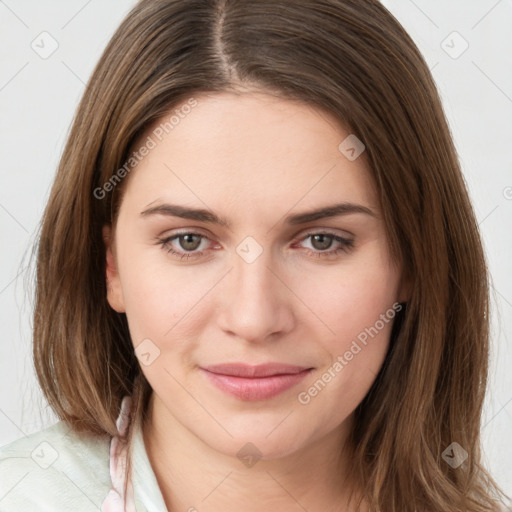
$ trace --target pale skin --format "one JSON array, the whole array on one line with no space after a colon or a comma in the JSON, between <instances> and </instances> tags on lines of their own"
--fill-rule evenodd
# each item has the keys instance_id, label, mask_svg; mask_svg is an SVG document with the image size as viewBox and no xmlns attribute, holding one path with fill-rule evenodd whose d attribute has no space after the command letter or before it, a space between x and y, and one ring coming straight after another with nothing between
<instances>
[{"instance_id":1,"label":"pale skin","mask_svg":"<svg viewBox=\"0 0 512 512\"><path fill-rule=\"evenodd\" d=\"M352 162L337 147L349 134L330 114L307 105L252 90L239 94L228 93L195 95L198 105L137 165L126 184L115 231L106 226L108 301L114 310L126 313L134 348L148 338L161 353L149 366L140 365L153 390L148 421L143 433L148 454L169 511L255 511L354 511L340 482L350 471L350 462L340 448L350 429L354 410L369 390L386 356L392 320L307 404L300 404L297 398L325 373L365 328L372 326L394 303L407 301L408 291L401 281L401 267L391 261L379 205L364 153ZM315 368L306 381L266 401L244 401L213 387L199 370L202 365L236 362L259 364L274 361ZM228 221L229 227L202 220L192 220L164 214L140 215L144 210L166 203L207 210ZM290 225L286 217L344 202L364 206L374 214L351 212ZM236 250L250 236L263 252L249 264ZM250 441L263 457L250 467L241 462L237 452ZM158 242L179 234L201 235L167 241L167 248ZM187 260L168 252L168 248L194 255ZM354 241L348 250L333 235ZM327 238L311 236L324 233Z\"/></svg>"}]
</instances>

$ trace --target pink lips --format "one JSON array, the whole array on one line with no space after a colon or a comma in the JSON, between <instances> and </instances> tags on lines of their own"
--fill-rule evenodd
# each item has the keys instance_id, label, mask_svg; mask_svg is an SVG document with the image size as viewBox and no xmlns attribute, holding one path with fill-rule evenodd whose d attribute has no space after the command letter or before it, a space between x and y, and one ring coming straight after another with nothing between
<instances>
[{"instance_id":1,"label":"pink lips","mask_svg":"<svg viewBox=\"0 0 512 512\"><path fill-rule=\"evenodd\" d=\"M271 398L294 386L302 380L313 369L292 365L275 363L253 366L240 363L227 363L218 365L204 367L200 369L214 385L221 390L243 400L263 400Z\"/></svg>"}]
</instances>

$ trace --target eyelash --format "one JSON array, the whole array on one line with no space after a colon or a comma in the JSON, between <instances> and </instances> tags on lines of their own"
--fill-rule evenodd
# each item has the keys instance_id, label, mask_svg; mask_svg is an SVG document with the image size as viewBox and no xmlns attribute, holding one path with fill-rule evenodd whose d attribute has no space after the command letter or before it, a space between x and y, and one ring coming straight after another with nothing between
<instances>
[{"instance_id":1,"label":"eyelash","mask_svg":"<svg viewBox=\"0 0 512 512\"><path fill-rule=\"evenodd\" d=\"M331 257L337 255L342 252L348 253L354 246L354 240L346 238L327 232L314 232L305 234L298 242L302 242L310 237L318 235L328 236L342 245L338 249L321 251L319 250L314 251L309 249L306 250L309 255L314 257L323 258ZM195 232L183 232L159 240L158 242L167 253L171 253L175 256L180 257L180 260L201 257L203 255L203 251L199 252L182 252L176 251L170 243L172 241L186 235L195 235L200 236L202 239L211 240L201 233Z\"/></svg>"}]
</instances>

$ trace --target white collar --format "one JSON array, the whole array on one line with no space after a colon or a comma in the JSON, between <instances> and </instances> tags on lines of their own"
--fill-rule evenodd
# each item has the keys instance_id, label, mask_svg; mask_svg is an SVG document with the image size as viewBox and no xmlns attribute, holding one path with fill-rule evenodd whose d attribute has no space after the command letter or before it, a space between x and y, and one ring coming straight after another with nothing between
<instances>
[{"instance_id":1,"label":"white collar","mask_svg":"<svg viewBox=\"0 0 512 512\"><path fill-rule=\"evenodd\" d=\"M120 411L116 424L118 434L112 437L110 444L110 456L109 461L111 481L111 487L101 506L102 512L148 512L167 512L164 500L146 451L141 423L137 421L134 426L133 439L131 446L133 476L132 480L127 487L126 508L124 506L124 486L126 478L126 463L128 446L125 438L131 418L132 398L127 395L122 400Z\"/></svg>"}]
</instances>

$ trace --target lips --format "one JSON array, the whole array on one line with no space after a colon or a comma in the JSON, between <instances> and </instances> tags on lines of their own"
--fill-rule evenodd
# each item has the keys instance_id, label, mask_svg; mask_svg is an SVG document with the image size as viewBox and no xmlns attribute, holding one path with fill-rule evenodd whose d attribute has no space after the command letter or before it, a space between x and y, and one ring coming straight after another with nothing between
<instances>
[{"instance_id":1,"label":"lips","mask_svg":"<svg viewBox=\"0 0 512 512\"><path fill-rule=\"evenodd\" d=\"M253 366L242 363L227 363L204 367L204 369L213 373L233 376L250 378L253 377L266 377L276 375L296 374L309 368L305 367L278 363L270 363Z\"/></svg>"},{"instance_id":2,"label":"lips","mask_svg":"<svg viewBox=\"0 0 512 512\"><path fill-rule=\"evenodd\" d=\"M209 381L222 391L242 400L266 400L278 395L299 383L313 368L279 363L270 363L254 366L241 363L226 363L201 368L202 373L207 377Z\"/></svg>"}]
</instances>

